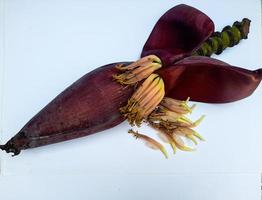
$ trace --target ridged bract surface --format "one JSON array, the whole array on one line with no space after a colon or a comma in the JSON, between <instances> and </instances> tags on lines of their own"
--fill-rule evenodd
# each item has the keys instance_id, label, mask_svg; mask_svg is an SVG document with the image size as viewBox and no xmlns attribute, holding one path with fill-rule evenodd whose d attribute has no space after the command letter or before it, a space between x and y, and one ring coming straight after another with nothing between
<instances>
[{"instance_id":1,"label":"ridged bract surface","mask_svg":"<svg viewBox=\"0 0 262 200\"><path fill-rule=\"evenodd\" d=\"M85 75L67 88L37 114L20 130L18 134L11 139L6 145L0 148L9 148L10 152L18 153L22 149L30 148L63 141L88 135L113 127L120 123L124 120L119 111L119 108L125 105L133 90L132 87L124 87L112 80L112 75L118 73L114 67L117 63L101 67Z\"/></svg>"}]
</instances>

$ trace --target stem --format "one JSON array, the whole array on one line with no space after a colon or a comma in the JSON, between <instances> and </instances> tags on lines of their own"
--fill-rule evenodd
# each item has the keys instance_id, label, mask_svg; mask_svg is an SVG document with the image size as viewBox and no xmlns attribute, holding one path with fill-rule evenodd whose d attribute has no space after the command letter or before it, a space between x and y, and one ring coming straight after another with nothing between
<instances>
[{"instance_id":1,"label":"stem","mask_svg":"<svg viewBox=\"0 0 262 200\"><path fill-rule=\"evenodd\" d=\"M214 53L218 55L222 53L227 47L232 47L236 45L243 39L247 39L249 31L250 25L251 20L244 18L241 22L235 21L232 26L227 26L223 28L222 32L217 32L213 33L213 35L205 41L199 49L193 53L193 55L206 56L210 56Z\"/></svg>"}]
</instances>

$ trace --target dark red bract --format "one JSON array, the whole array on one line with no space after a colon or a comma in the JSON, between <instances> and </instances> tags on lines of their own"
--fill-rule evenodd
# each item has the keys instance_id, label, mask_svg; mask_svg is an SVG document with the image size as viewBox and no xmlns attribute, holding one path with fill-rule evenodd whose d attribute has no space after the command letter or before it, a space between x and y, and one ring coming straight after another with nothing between
<instances>
[{"instance_id":1,"label":"dark red bract","mask_svg":"<svg viewBox=\"0 0 262 200\"><path fill-rule=\"evenodd\" d=\"M200 11L192 7L183 4L175 7L169 10L159 19L145 44L141 55L144 56L151 54L157 55L165 65L158 72L165 81L166 95L173 98L182 100L188 97L195 101L211 103L223 103L235 101L246 97L252 94L262 79L261 69L253 71L232 66L219 60L206 57L197 56L191 57L192 53L199 48L202 43L214 33L214 25L211 19L206 15Z\"/></svg>"},{"instance_id":2,"label":"dark red bract","mask_svg":"<svg viewBox=\"0 0 262 200\"><path fill-rule=\"evenodd\" d=\"M126 104L133 91L131 87L127 88L113 81L112 76L117 73L115 65L119 63L114 63L99 68L85 75L66 89L38 113L10 140L4 145L0 146L0 148L9 152L13 152L15 155L20 153L22 149L32 148L68 140L85 136L114 127L124 121L124 117L120 114L119 109Z\"/></svg>"},{"instance_id":3,"label":"dark red bract","mask_svg":"<svg viewBox=\"0 0 262 200\"><path fill-rule=\"evenodd\" d=\"M142 52L141 57L152 54L159 56L166 67L172 64L176 61L182 58L190 55L201 46L201 44L209 38L214 31L214 24L212 20L206 15L200 11L192 7L182 4L177 6L176 6L166 12L158 21L152 31L148 39L145 44Z\"/></svg>"},{"instance_id":4,"label":"dark red bract","mask_svg":"<svg viewBox=\"0 0 262 200\"><path fill-rule=\"evenodd\" d=\"M262 78L262 69L252 71L237 67L232 66L219 60L200 56L192 56L179 61L173 65L163 69L158 72L165 81L166 92L166 96L178 99L185 99L189 96L191 100L196 101L210 103L226 103L242 99L252 94L259 84Z\"/></svg>"}]
</instances>

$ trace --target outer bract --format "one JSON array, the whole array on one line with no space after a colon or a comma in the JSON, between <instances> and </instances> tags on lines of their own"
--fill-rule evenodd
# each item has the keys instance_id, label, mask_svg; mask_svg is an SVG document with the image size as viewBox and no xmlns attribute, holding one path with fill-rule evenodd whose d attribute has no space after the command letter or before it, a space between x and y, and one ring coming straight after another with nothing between
<instances>
[{"instance_id":1,"label":"outer bract","mask_svg":"<svg viewBox=\"0 0 262 200\"><path fill-rule=\"evenodd\" d=\"M176 61L190 55L201 46L201 44L209 38L214 31L214 24L212 20L206 15L200 11L195 8L191 7L183 4L176 6L166 12L158 21L154 27L149 37L144 46L141 57L152 54L156 55L160 58L164 65L164 66L168 66L172 64Z\"/></svg>"},{"instance_id":2,"label":"outer bract","mask_svg":"<svg viewBox=\"0 0 262 200\"><path fill-rule=\"evenodd\" d=\"M158 72L165 82L166 96L183 100L190 96L190 100L209 103L224 103L236 101L244 98L252 94L262 80L262 69L254 70L254 71L232 66L216 59L200 56L193 56L184 59L171 66L159 70Z\"/></svg>"},{"instance_id":3,"label":"outer bract","mask_svg":"<svg viewBox=\"0 0 262 200\"><path fill-rule=\"evenodd\" d=\"M5 145L0 146L1 149L18 154L23 149L31 148L59 142L81 137L105 130L115 126L124 121L124 117L119 112L120 107L124 106L132 93L132 87L124 87L112 80L112 76L118 72L115 68L116 63L101 67L85 75L60 94L37 114Z\"/></svg>"}]
</instances>

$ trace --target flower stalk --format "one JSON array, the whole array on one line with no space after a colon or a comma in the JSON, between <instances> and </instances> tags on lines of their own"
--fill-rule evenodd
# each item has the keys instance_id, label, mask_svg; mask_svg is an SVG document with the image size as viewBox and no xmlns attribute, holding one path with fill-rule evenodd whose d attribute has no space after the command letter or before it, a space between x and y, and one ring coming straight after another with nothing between
<instances>
[{"instance_id":1,"label":"flower stalk","mask_svg":"<svg viewBox=\"0 0 262 200\"><path fill-rule=\"evenodd\" d=\"M223 28L222 32L214 32L212 36L205 41L197 51L193 53L193 55L206 56L210 57L213 53L217 54L218 55L222 53L226 48L235 46L236 45L243 39L247 39L248 37L249 30L250 26L250 20L246 18L244 18L241 22L237 21L234 22L232 26L227 26Z\"/></svg>"}]
</instances>

